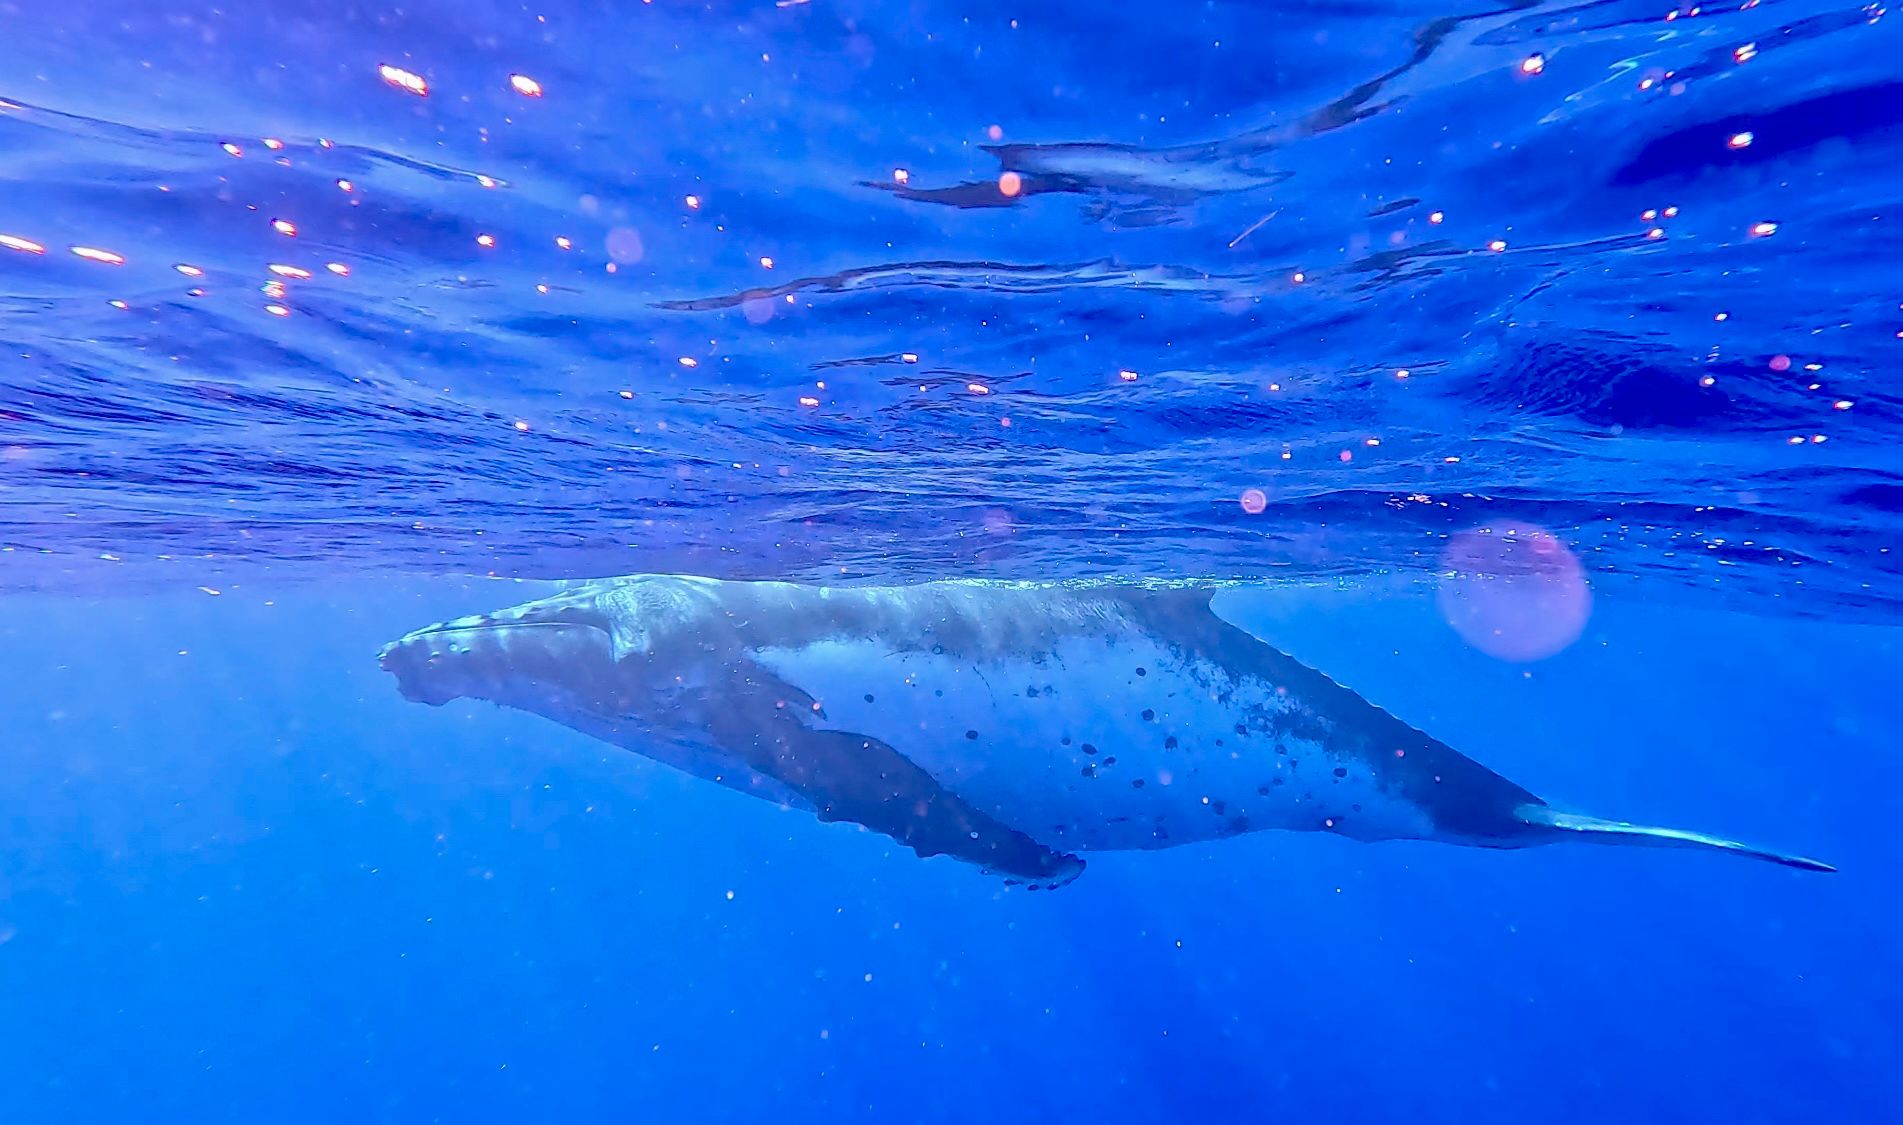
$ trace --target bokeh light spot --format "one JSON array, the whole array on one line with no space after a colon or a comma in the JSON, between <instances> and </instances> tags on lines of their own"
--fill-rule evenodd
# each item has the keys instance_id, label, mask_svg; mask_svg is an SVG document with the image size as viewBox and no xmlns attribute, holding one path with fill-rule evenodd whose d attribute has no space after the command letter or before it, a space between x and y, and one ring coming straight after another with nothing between
<instances>
[{"instance_id":1,"label":"bokeh light spot","mask_svg":"<svg viewBox=\"0 0 1903 1125\"><path fill-rule=\"evenodd\" d=\"M605 247L609 256L614 262L624 264L635 264L645 257L645 246L639 232L630 227L623 226L614 228L606 236Z\"/></svg>"},{"instance_id":2,"label":"bokeh light spot","mask_svg":"<svg viewBox=\"0 0 1903 1125\"><path fill-rule=\"evenodd\" d=\"M1571 550L1549 531L1527 524L1508 524L1460 532L1453 536L1442 556L1442 573L1437 600L1442 616L1467 643L1498 660L1528 662L1546 659L1564 650L1580 637L1591 613L1591 596L1583 566Z\"/></svg>"}]
</instances>

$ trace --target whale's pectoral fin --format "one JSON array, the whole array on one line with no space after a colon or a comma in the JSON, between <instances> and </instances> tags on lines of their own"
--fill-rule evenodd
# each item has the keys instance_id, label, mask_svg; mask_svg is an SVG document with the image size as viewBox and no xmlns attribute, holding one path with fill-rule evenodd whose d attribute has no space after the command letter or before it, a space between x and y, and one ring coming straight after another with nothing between
<instances>
[{"instance_id":1,"label":"whale's pectoral fin","mask_svg":"<svg viewBox=\"0 0 1903 1125\"><path fill-rule=\"evenodd\" d=\"M1082 859L1050 849L965 801L888 744L862 733L809 729L785 709L775 708L766 722L747 722L744 704L715 726L721 744L752 768L787 785L809 801L822 821L854 822L902 843L923 857L948 855L1014 881L1038 887L1056 887L1069 882L1084 870Z\"/></svg>"},{"instance_id":2,"label":"whale's pectoral fin","mask_svg":"<svg viewBox=\"0 0 1903 1125\"><path fill-rule=\"evenodd\" d=\"M948 855L1015 882L1048 889L1068 883L1084 871L1081 858L1048 848L963 799L889 744L863 733L807 727L804 716L823 714L822 706L803 690L753 665L742 670L709 717L710 730L718 744L751 767L791 788L810 803L822 821L851 821L898 841L924 857Z\"/></svg>"},{"instance_id":3,"label":"whale's pectoral fin","mask_svg":"<svg viewBox=\"0 0 1903 1125\"><path fill-rule=\"evenodd\" d=\"M774 739L772 773L813 802L821 821L852 821L897 840L921 856L948 855L1006 877L1044 888L1066 884L1082 872L1083 862L1074 856L1052 850L967 803L894 748L874 738L851 732L816 730L790 725Z\"/></svg>"},{"instance_id":4,"label":"whale's pectoral fin","mask_svg":"<svg viewBox=\"0 0 1903 1125\"><path fill-rule=\"evenodd\" d=\"M1836 868L1817 860L1765 850L1734 841L1687 830L1632 824L1561 811L1542 805L1523 805L1516 810L1516 817L1528 826L1547 829L1585 841L1632 845L1682 847L1719 850L1811 871L1834 872Z\"/></svg>"}]
</instances>

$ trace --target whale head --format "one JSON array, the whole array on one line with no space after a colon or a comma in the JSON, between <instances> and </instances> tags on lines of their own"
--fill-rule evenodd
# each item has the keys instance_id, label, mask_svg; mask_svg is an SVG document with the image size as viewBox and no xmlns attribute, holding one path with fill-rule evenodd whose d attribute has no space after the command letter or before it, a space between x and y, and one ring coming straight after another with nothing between
<instances>
[{"instance_id":1,"label":"whale head","mask_svg":"<svg viewBox=\"0 0 1903 1125\"><path fill-rule=\"evenodd\" d=\"M540 711L553 704L626 709L640 706L650 671L676 667L678 660L656 660L657 653L692 647L708 620L694 580L658 576L593 584L493 612L453 619L413 631L382 648L378 664L396 677L400 693L408 700L439 706L459 698L483 699Z\"/></svg>"}]
</instances>

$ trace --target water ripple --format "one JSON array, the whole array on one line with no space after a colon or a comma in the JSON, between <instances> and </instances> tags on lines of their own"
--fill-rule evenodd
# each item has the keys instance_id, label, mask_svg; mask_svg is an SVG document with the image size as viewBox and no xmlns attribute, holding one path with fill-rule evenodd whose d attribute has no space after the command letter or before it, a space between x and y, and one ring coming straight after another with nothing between
<instances>
[{"instance_id":1,"label":"water ripple","mask_svg":"<svg viewBox=\"0 0 1903 1125\"><path fill-rule=\"evenodd\" d=\"M1617 0L1445 9L1403 0L1345 6L1212 4L1172 16L1064 2L1028 16L986 4L856 10L728 4L524 13L517 5L425 2L388 15L139 10L79 43L53 12L11 15L17 56L0 93L0 486L0 586L72 588L390 569L567 577L659 569L765 576L1212 574L1433 581L1452 535L1529 520L1562 535L1594 577L1789 614L1894 612L1903 494L1903 397L1887 377L1903 344L1897 163L1903 156L1897 22L1878 6L1782 0L1713 11ZM417 74L424 97L384 79L383 64Z\"/></svg>"}]
</instances>

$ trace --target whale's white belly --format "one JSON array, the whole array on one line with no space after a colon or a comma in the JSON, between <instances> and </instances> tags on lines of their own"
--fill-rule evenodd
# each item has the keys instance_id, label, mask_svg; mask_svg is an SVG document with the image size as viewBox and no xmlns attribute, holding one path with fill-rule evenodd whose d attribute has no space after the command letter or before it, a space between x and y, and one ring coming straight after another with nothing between
<instances>
[{"instance_id":1,"label":"whale's white belly","mask_svg":"<svg viewBox=\"0 0 1903 1125\"><path fill-rule=\"evenodd\" d=\"M1378 788L1370 768L1290 729L1291 702L1271 684L1176 653L1133 630L1110 637L1066 639L1046 654L977 659L939 652L907 652L870 640L826 640L794 648L756 648L749 656L820 703L810 726L867 735L893 747L962 798L1049 847L1081 851L1154 848L1272 828L1335 831L1365 839L1432 836L1426 813Z\"/></svg>"}]
</instances>

